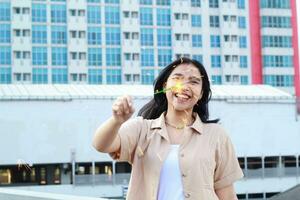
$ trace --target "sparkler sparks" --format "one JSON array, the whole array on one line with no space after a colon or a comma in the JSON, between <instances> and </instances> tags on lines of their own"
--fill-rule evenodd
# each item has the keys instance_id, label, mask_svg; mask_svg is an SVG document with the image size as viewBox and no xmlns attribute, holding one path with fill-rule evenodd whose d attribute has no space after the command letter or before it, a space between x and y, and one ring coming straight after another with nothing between
<instances>
[{"instance_id":1,"label":"sparkler sparks","mask_svg":"<svg viewBox=\"0 0 300 200\"><path fill-rule=\"evenodd\" d=\"M155 91L154 95L162 93L165 93L170 90L174 92L181 93L182 93L183 85L184 84L180 81L176 81L176 84L175 85L168 88L163 89L159 91L160 90L156 90L156 93Z\"/></svg>"},{"instance_id":2,"label":"sparkler sparks","mask_svg":"<svg viewBox=\"0 0 300 200\"><path fill-rule=\"evenodd\" d=\"M25 169L31 172L31 168L30 165L23 160L22 159L18 159L17 161L18 169L19 171L22 166L26 168Z\"/></svg>"}]
</instances>

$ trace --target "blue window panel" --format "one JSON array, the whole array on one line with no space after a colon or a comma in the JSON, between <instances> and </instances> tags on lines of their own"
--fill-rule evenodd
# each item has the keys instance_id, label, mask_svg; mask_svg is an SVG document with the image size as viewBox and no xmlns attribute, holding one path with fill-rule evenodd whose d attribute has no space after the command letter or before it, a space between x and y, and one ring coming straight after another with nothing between
<instances>
[{"instance_id":1,"label":"blue window panel","mask_svg":"<svg viewBox=\"0 0 300 200\"><path fill-rule=\"evenodd\" d=\"M52 65L57 66L67 66L67 48L63 47L52 47Z\"/></svg>"},{"instance_id":2,"label":"blue window panel","mask_svg":"<svg viewBox=\"0 0 300 200\"><path fill-rule=\"evenodd\" d=\"M219 17L220 16L211 16L209 17L210 21L210 27L218 28L220 26Z\"/></svg>"},{"instance_id":3,"label":"blue window panel","mask_svg":"<svg viewBox=\"0 0 300 200\"><path fill-rule=\"evenodd\" d=\"M243 29L247 28L246 27L246 17L242 16L239 16L238 19L238 28Z\"/></svg>"},{"instance_id":4,"label":"blue window panel","mask_svg":"<svg viewBox=\"0 0 300 200\"><path fill-rule=\"evenodd\" d=\"M88 23L95 24L101 24L101 10L100 6L88 6L87 9L87 13Z\"/></svg>"},{"instance_id":5,"label":"blue window panel","mask_svg":"<svg viewBox=\"0 0 300 200\"><path fill-rule=\"evenodd\" d=\"M45 4L37 4L33 3L32 6L32 22L46 22L47 20L47 5Z\"/></svg>"},{"instance_id":6,"label":"blue window panel","mask_svg":"<svg viewBox=\"0 0 300 200\"><path fill-rule=\"evenodd\" d=\"M142 81L141 79L142 84L151 85L153 84L154 78L154 70L142 69L141 71Z\"/></svg>"},{"instance_id":7,"label":"blue window panel","mask_svg":"<svg viewBox=\"0 0 300 200\"><path fill-rule=\"evenodd\" d=\"M238 9L245 9L245 0L237 0Z\"/></svg>"},{"instance_id":8,"label":"blue window panel","mask_svg":"<svg viewBox=\"0 0 300 200\"><path fill-rule=\"evenodd\" d=\"M240 75L241 81L241 85L248 85L249 84L248 81L248 76L244 75L242 75L241 77Z\"/></svg>"},{"instance_id":9,"label":"blue window panel","mask_svg":"<svg viewBox=\"0 0 300 200\"><path fill-rule=\"evenodd\" d=\"M53 2L66 2L66 0L50 0Z\"/></svg>"},{"instance_id":10,"label":"blue window panel","mask_svg":"<svg viewBox=\"0 0 300 200\"><path fill-rule=\"evenodd\" d=\"M209 0L209 7L212 8L219 8L219 0Z\"/></svg>"},{"instance_id":11,"label":"blue window panel","mask_svg":"<svg viewBox=\"0 0 300 200\"><path fill-rule=\"evenodd\" d=\"M170 62L171 64L172 58L172 50L170 49L158 49L158 66L163 67L167 66Z\"/></svg>"},{"instance_id":12,"label":"blue window panel","mask_svg":"<svg viewBox=\"0 0 300 200\"><path fill-rule=\"evenodd\" d=\"M290 7L290 0L261 0L260 3L261 8L274 8L285 9L289 9Z\"/></svg>"},{"instance_id":13,"label":"blue window panel","mask_svg":"<svg viewBox=\"0 0 300 200\"><path fill-rule=\"evenodd\" d=\"M143 25L153 25L153 13L152 8L142 8L144 7L140 8L140 24Z\"/></svg>"},{"instance_id":14,"label":"blue window panel","mask_svg":"<svg viewBox=\"0 0 300 200\"><path fill-rule=\"evenodd\" d=\"M201 15L192 15L191 17L192 23L192 27L201 27L202 26L201 19Z\"/></svg>"},{"instance_id":15,"label":"blue window panel","mask_svg":"<svg viewBox=\"0 0 300 200\"><path fill-rule=\"evenodd\" d=\"M51 7L51 22L54 23L66 23L66 5L58 4L52 4Z\"/></svg>"},{"instance_id":16,"label":"blue window panel","mask_svg":"<svg viewBox=\"0 0 300 200\"><path fill-rule=\"evenodd\" d=\"M11 63L11 47L4 46L0 46L0 64L5 65L10 65Z\"/></svg>"},{"instance_id":17,"label":"blue window panel","mask_svg":"<svg viewBox=\"0 0 300 200\"><path fill-rule=\"evenodd\" d=\"M217 85L221 85L222 83L222 76L218 75L212 75L212 84Z\"/></svg>"},{"instance_id":18,"label":"blue window panel","mask_svg":"<svg viewBox=\"0 0 300 200\"><path fill-rule=\"evenodd\" d=\"M141 6L142 5L152 5L152 0L139 0Z\"/></svg>"},{"instance_id":19,"label":"blue window panel","mask_svg":"<svg viewBox=\"0 0 300 200\"><path fill-rule=\"evenodd\" d=\"M142 49L141 52L141 66L154 66L154 50L152 49Z\"/></svg>"},{"instance_id":20,"label":"blue window panel","mask_svg":"<svg viewBox=\"0 0 300 200\"><path fill-rule=\"evenodd\" d=\"M157 45L160 46L171 46L172 39L171 38L171 29L157 29Z\"/></svg>"},{"instance_id":21,"label":"blue window panel","mask_svg":"<svg viewBox=\"0 0 300 200\"><path fill-rule=\"evenodd\" d=\"M192 54L192 59L193 59L201 63L203 63L203 56L202 55L194 54L193 56Z\"/></svg>"},{"instance_id":22,"label":"blue window panel","mask_svg":"<svg viewBox=\"0 0 300 200\"><path fill-rule=\"evenodd\" d=\"M191 0L191 6L194 7L201 7L201 0Z\"/></svg>"},{"instance_id":23,"label":"blue window panel","mask_svg":"<svg viewBox=\"0 0 300 200\"><path fill-rule=\"evenodd\" d=\"M101 27L88 27L88 44L92 45L94 44L101 45Z\"/></svg>"},{"instance_id":24,"label":"blue window panel","mask_svg":"<svg viewBox=\"0 0 300 200\"><path fill-rule=\"evenodd\" d=\"M261 19L262 28L263 27L280 28L291 28L291 17L274 16L262 16Z\"/></svg>"},{"instance_id":25,"label":"blue window panel","mask_svg":"<svg viewBox=\"0 0 300 200\"><path fill-rule=\"evenodd\" d=\"M88 69L88 84L102 84L102 69Z\"/></svg>"},{"instance_id":26,"label":"blue window panel","mask_svg":"<svg viewBox=\"0 0 300 200\"><path fill-rule=\"evenodd\" d=\"M48 69L46 68L33 68L32 73L32 83L35 84L47 84L48 82Z\"/></svg>"},{"instance_id":27,"label":"blue window panel","mask_svg":"<svg viewBox=\"0 0 300 200\"><path fill-rule=\"evenodd\" d=\"M141 45L144 46L153 46L153 29L151 28L141 28L141 33L140 31L141 37Z\"/></svg>"},{"instance_id":28,"label":"blue window panel","mask_svg":"<svg viewBox=\"0 0 300 200\"><path fill-rule=\"evenodd\" d=\"M248 66L248 61L247 56L240 56L240 61L239 65L240 63L240 68L247 68Z\"/></svg>"},{"instance_id":29,"label":"blue window panel","mask_svg":"<svg viewBox=\"0 0 300 200\"><path fill-rule=\"evenodd\" d=\"M100 3L102 1L100 0L87 0L88 3Z\"/></svg>"},{"instance_id":30,"label":"blue window panel","mask_svg":"<svg viewBox=\"0 0 300 200\"><path fill-rule=\"evenodd\" d=\"M121 84L121 69L107 69L106 72L106 80L107 84Z\"/></svg>"},{"instance_id":31,"label":"blue window panel","mask_svg":"<svg viewBox=\"0 0 300 200\"><path fill-rule=\"evenodd\" d=\"M220 36L218 35L211 35L210 38L210 46L212 47L216 47L216 48L220 47Z\"/></svg>"},{"instance_id":32,"label":"blue window panel","mask_svg":"<svg viewBox=\"0 0 300 200\"><path fill-rule=\"evenodd\" d=\"M32 64L35 65L47 65L48 61L47 63L47 47L32 47Z\"/></svg>"},{"instance_id":33,"label":"blue window panel","mask_svg":"<svg viewBox=\"0 0 300 200\"><path fill-rule=\"evenodd\" d=\"M11 41L11 25L9 24L0 24L0 43L10 43Z\"/></svg>"},{"instance_id":34,"label":"blue window panel","mask_svg":"<svg viewBox=\"0 0 300 200\"><path fill-rule=\"evenodd\" d=\"M239 36L239 47L242 48L247 48L247 40L246 36Z\"/></svg>"},{"instance_id":35,"label":"blue window panel","mask_svg":"<svg viewBox=\"0 0 300 200\"><path fill-rule=\"evenodd\" d=\"M289 56L273 55L264 55L263 58L263 67L293 67L293 56Z\"/></svg>"},{"instance_id":36,"label":"blue window panel","mask_svg":"<svg viewBox=\"0 0 300 200\"><path fill-rule=\"evenodd\" d=\"M263 36L262 39L262 46L265 47L273 47L288 48L292 47L292 37L290 36Z\"/></svg>"},{"instance_id":37,"label":"blue window panel","mask_svg":"<svg viewBox=\"0 0 300 200\"><path fill-rule=\"evenodd\" d=\"M120 24L120 11L118 6L106 6L105 9L105 23L108 24Z\"/></svg>"},{"instance_id":38,"label":"blue window panel","mask_svg":"<svg viewBox=\"0 0 300 200\"><path fill-rule=\"evenodd\" d=\"M105 3L115 4L119 4L120 2L120 0L105 0Z\"/></svg>"},{"instance_id":39,"label":"blue window panel","mask_svg":"<svg viewBox=\"0 0 300 200\"><path fill-rule=\"evenodd\" d=\"M192 46L195 47L202 47L202 36L200 35L192 35Z\"/></svg>"},{"instance_id":40,"label":"blue window panel","mask_svg":"<svg viewBox=\"0 0 300 200\"><path fill-rule=\"evenodd\" d=\"M35 44L46 44L47 42L47 26L45 25L32 25L32 43Z\"/></svg>"},{"instance_id":41,"label":"blue window panel","mask_svg":"<svg viewBox=\"0 0 300 200\"><path fill-rule=\"evenodd\" d=\"M293 87L294 85L294 76L292 75L264 75L263 78L264 84L267 84L276 87Z\"/></svg>"},{"instance_id":42,"label":"blue window panel","mask_svg":"<svg viewBox=\"0 0 300 200\"><path fill-rule=\"evenodd\" d=\"M162 26L170 26L171 24L171 13L170 9L162 9L158 8L157 11L157 25Z\"/></svg>"},{"instance_id":43,"label":"blue window panel","mask_svg":"<svg viewBox=\"0 0 300 200\"><path fill-rule=\"evenodd\" d=\"M106 35L105 33L106 37L106 45L120 45L120 28L118 27L106 27L106 31L105 29Z\"/></svg>"},{"instance_id":44,"label":"blue window panel","mask_svg":"<svg viewBox=\"0 0 300 200\"><path fill-rule=\"evenodd\" d=\"M12 79L12 71L10 67L7 68L6 66L6 68L0 67L0 84L10 84Z\"/></svg>"},{"instance_id":45,"label":"blue window panel","mask_svg":"<svg viewBox=\"0 0 300 200\"><path fill-rule=\"evenodd\" d=\"M67 27L65 26L51 26L51 42L54 44L66 44L67 42Z\"/></svg>"},{"instance_id":46,"label":"blue window panel","mask_svg":"<svg viewBox=\"0 0 300 200\"><path fill-rule=\"evenodd\" d=\"M156 0L156 5L169 5L167 6L171 5L170 2L170 0Z\"/></svg>"},{"instance_id":47,"label":"blue window panel","mask_svg":"<svg viewBox=\"0 0 300 200\"><path fill-rule=\"evenodd\" d=\"M66 68L53 68L52 71L52 83L55 84L67 84L68 82L68 69Z\"/></svg>"},{"instance_id":48,"label":"blue window panel","mask_svg":"<svg viewBox=\"0 0 300 200\"><path fill-rule=\"evenodd\" d=\"M214 68L220 68L221 66L221 56L219 55L211 55L211 67Z\"/></svg>"},{"instance_id":49,"label":"blue window panel","mask_svg":"<svg viewBox=\"0 0 300 200\"><path fill-rule=\"evenodd\" d=\"M11 13L10 10L11 4L8 2L0 2L0 21L10 21L11 17Z\"/></svg>"},{"instance_id":50,"label":"blue window panel","mask_svg":"<svg viewBox=\"0 0 300 200\"><path fill-rule=\"evenodd\" d=\"M100 48L88 48L88 65L91 66L102 66L102 49Z\"/></svg>"},{"instance_id":51,"label":"blue window panel","mask_svg":"<svg viewBox=\"0 0 300 200\"><path fill-rule=\"evenodd\" d=\"M106 48L106 65L109 66L121 66L121 49L119 48Z\"/></svg>"}]
</instances>

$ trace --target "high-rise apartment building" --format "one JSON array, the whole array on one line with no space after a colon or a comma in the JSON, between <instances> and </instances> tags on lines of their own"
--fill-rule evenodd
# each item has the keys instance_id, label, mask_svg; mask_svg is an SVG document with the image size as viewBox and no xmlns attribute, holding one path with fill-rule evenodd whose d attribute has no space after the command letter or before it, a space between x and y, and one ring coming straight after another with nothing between
<instances>
[{"instance_id":1,"label":"high-rise apartment building","mask_svg":"<svg viewBox=\"0 0 300 200\"><path fill-rule=\"evenodd\" d=\"M300 87L296 9L296 0L118 0L0 0L0 83L64 84L68 83L99 84L151 84L162 68L176 58L184 56L198 60L204 64L214 84L270 84L300 96Z\"/></svg>"}]
</instances>

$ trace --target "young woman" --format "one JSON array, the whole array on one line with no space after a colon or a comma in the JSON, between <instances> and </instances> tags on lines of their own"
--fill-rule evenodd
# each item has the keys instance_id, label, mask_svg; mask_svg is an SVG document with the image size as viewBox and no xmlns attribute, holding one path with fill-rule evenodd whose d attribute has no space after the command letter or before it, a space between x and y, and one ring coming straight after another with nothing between
<instances>
[{"instance_id":1,"label":"young woman","mask_svg":"<svg viewBox=\"0 0 300 200\"><path fill-rule=\"evenodd\" d=\"M210 84L204 67L199 62L186 58L181 58L165 67L154 82L154 98L139 111L139 116L129 120L134 112L132 99L128 96L119 97L113 104L112 109L113 115L97 129L93 141L93 145L98 151L109 153L114 160L127 161L132 164L132 170L127 199L132 200L181 200L185 199L200 200L237 200L233 185L234 181L244 177L240 168L230 139L222 127L217 124L218 120L209 120L208 103L211 96Z\"/></svg>"}]
</instances>

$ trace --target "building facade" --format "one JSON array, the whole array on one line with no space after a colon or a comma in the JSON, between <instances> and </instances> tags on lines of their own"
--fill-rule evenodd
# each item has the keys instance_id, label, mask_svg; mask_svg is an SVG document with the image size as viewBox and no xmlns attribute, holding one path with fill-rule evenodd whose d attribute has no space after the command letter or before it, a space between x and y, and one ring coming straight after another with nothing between
<instances>
[{"instance_id":1,"label":"building facade","mask_svg":"<svg viewBox=\"0 0 300 200\"><path fill-rule=\"evenodd\" d=\"M214 84L269 84L300 96L297 25L296 0L290 0L166 0L17 0L0 0L0 83L67 84L71 83L82 84L151 84L161 69L174 59L184 56L193 58L204 64Z\"/></svg>"}]
</instances>

